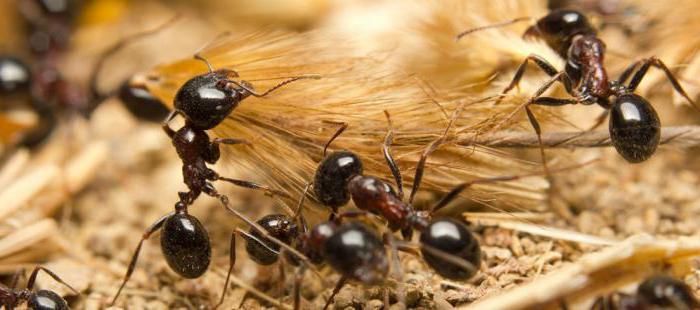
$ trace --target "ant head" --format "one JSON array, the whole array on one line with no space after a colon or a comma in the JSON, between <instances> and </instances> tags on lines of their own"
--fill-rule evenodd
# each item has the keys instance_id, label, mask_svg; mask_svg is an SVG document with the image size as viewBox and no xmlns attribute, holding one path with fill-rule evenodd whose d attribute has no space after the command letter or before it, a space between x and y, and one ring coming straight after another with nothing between
<instances>
[{"instance_id":1,"label":"ant head","mask_svg":"<svg viewBox=\"0 0 700 310\"><path fill-rule=\"evenodd\" d=\"M219 124L233 111L243 98L237 90L229 87L227 81L236 72L224 69L214 71L196 76L188 81L180 88L175 97L174 104L175 109L182 114L191 125L199 129L205 130L213 128Z\"/></svg>"},{"instance_id":2,"label":"ant head","mask_svg":"<svg viewBox=\"0 0 700 310\"><path fill-rule=\"evenodd\" d=\"M288 216L281 214L269 214L256 222L273 237L287 244L291 244L299 235L299 230L297 224ZM280 246L261 235L258 231L251 229L249 233L258 240L246 238L246 250L252 260L262 265L269 265L275 263L279 257L278 253ZM263 244L257 241L261 241Z\"/></svg>"},{"instance_id":3,"label":"ant head","mask_svg":"<svg viewBox=\"0 0 700 310\"><path fill-rule=\"evenodd\" d=\"M366 284L377 284L382 282L385 278L388 272L388 261L383 242L378 236L363 224L358 222L351 222L340 225L330 237L326 241L323 246L323 255L330 265L337 271L346 276Z\"/></svg>"},{"instance_id":4,"label":"ant head","mask_svg":"<svg viewBox=\"0 0 700 310\"><path fill-rule=\"evenodd\" d=\"M68 305L64 299L59 295L51 291L47 290L40 290L33 294L32 294L28 301L28 309L40 309L65 310L69 309Z\"/></svg>"},{"instance_id":5,"label":"ant head","mask_svg":"<svg viewBox=\"0 0 700 310\"><path fill-rule=\"evenodd\" d=\"M660 307L678 309L694 309L698 306L698 302L689 288L683 281L667 276L658 275L649 278L640 284L636 293L649 304Z\"/></svg>"},{"instance_id":6,"label":"ant head","mask_svg":"<svg viewBox=\"0 0 700 310\"><path fill-rule=\"evenodd\" d=\"M555 10L537 21L535 28L537 33L547 42L549 46L565 56L572 39L576 35L596 35L596 30L590 23L585 15L577 11L571 10Z\"/></svg>"},{"instance_id":7,"label":"ant head","mask_svg":"<svg viewBox=\"0 0 700 310\"><path fill-rule=\"evenodd\" d=\"M422 232L420 236L421 251L425 261L430 266L439 274L445 278L457 280L465 280L471 278L478 270L481 263L481 253L479 245L477 241L464 223L450 218L443 218L432 221ZM463 266L453 263L444 256L452 256L457 259L461 259L470 264L473 268L465 269Z\"/></svg>"},{"instance_id":8,"label":"ant head","mask_svg":"<svg viewBox=\"0 0 700 310\"><path fill-rule=\"evenodd\" d=\"M20 92L28 90L31 80L31 75L29 67L17 58L6 56L0 56L0 94L4 94Z\"/></svg>"},{"instance_id":9,"label":"ant head","mask_svg":"<svg viewBox=\"0 0 700 310\"><path fill-rule=\"evenodd\" d=\"M348 203L350 199L350 195L348 191L348 184L351 177L362 174L363 170L363 166L359 157L354 153L347 151L338 151L332 153L324 158L317 169L315 174L313 186L314 191L317 198L323 205L333 208L342 206Z\"/></svg>"}]
</instances>

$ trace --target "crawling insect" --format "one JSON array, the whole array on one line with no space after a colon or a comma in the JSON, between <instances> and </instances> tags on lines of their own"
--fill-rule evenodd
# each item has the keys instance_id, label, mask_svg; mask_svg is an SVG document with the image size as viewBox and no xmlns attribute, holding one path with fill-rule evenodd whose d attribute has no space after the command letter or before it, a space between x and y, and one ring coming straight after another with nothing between
<instances>
[{"instance_id":1,"label":"crawling insect","mask_svg":"<svg viewBox=\"0 0 700 310\"><path fill-rule=\"evenodd\" d=\"M368 285L375 285L381 283L386 278L389 268L387 256L383 241L370 228L359 222L350 222L342 223L339 218L318 224L309 230L306 222L298 209L294 218L281 214L270 214L257 221L270 235L294 247L316 265L327 263L336 271L341 274L341 278L336 285L324 308L328 307L339 290L349 281L355 281ZM270 265L277 262L284 250L280 250L280 246L254 230L247 232L237 229L237 234L241 235L246 242L246 251L251 259L261 265ZM305 270L304 265L297 273L294 288L294 309L300 309L300 287L303 274ZM235 253L232 251L229 269L221 299L217 307L223 303L230 276L235 262ZM299 265L299 261L293 256L285 255L286 260L293 265ZM231 239L231 250L235 249L235 233Z\"/></svg>"},{"instance_id":2,"label":"crawling insect","mask_svg":"<svg viewBox=\"0 0 700 310\"><path fill-rule=\"evenodd\" d=\"M542 148L540 125L531 110L529 105L562 106L572 104L592 105L597 104L606 110L598 118L591 130L601 125L610 113L609 131L612 143L620 155L630 163L640 163L651 157L659 145L661 121L651 103L634 92L651 66L661 69L677 92L683 96L694 108L698 109L694 101L690 98L669 69L660 59L653 57L637 61L624 70L617 80L610 79L604 66L604 59L606 46L584 14L571 10L555 10L540 19L525 32L524 37L532 36L541 38L566 61L565 69L561 72L540 56L532 54L519 66L513 79L501 94L505 94L517 86L527 67L527 63L531 61L553 78L537 90L534 95L525 105L528 118L537 135ZM557 81L561 82L573 99L542 97L543 93ZM508 22L467 30L457 36L457 40L476 31L509 25L518 22L529 20L531 18L519 18ZM629 84L625 84L631 76Z\"/></svg>"},{"instance_id":3,"label":"crawling insect","mask_svg":"<svg viewBox=\"0 0 700 310\"><path fill-rule=\"evenodd\" d=\"M248 142L235 139L210 138L205 131L215 127L225 119L237 106L241 101L250 96L263 97L287 84L301 79L318 78L318 76L303 76L287 79L263 93L256 92L249 83L243 81L239 82L231 79L239 76L236 72L228 69L214 70L206 60L197 54L194 58L202 60L209 66L209 72L194 77L181 86L173 101L175 109L166 119L162 127L164 131L171 140L183 164L183 181L190 191L178 193L180 200L176 203L173 211L160 218L146 230L133 255L123 281L112 302L115 302L134 270L143 242L161 228L161 249L168 264L173 271L186 278L197 278L207 270L211 259L211 247L207 231L197 218L188 214L188 207L203 193L220 200L227 210L247 223L257 231L282 247L303 258L297 251L273 237L265 230L242 214L229 206L228 197L219 193L211 182L216 181L225 181L234 185L267 192L268 194L287 197L286 193L253 182L223 177L206 165L216 163L220 156L220 144L234 145ZM169 127L170 121L178 114L185 118L185 125L176 131Z\"/></svg>"},{"instance_id":4,"label":"crawling insect","mask_svg":"<svg viewBox=\"0 0 700 310\"><path fill-rule=\"evenodd\" d=\"M26 289L15 289L20 276L24 273L20 271L14 275L10 288L0 284L0 306L4 306L7 309L13 309L22 303L27 302L28 308L36 310L65 310L69 309L67 302L61 296L50 290L45 290L33 291L33 287L39 271L43 271L55 280L69 288L74 293L79 294L76 290L66 283L54 273L45 267L40 266L36 266L29 277Z\"/></svg>"},{"instance_id":5,"label":"crawling insect","mask_svg":"<svg viewBox=\"0 0 700 310\"><path fill-rule=\"evenodd\" d=\"M694 295L691 290L683 281L664 275L656 275L648 278L639 285L636 292L632 294L627 294L618 292L596 298L590 310L613 310L617 309L622 310L659 310L664 309L685 310L700 309L700 303ZM566 309L566 305L561 306Z\"/></svg>"}]
</instances>

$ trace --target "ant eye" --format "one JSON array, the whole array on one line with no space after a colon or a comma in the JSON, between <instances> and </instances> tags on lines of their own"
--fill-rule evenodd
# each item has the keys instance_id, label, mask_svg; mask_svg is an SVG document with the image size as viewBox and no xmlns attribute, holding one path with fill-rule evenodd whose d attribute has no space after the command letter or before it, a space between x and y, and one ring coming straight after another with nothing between
<instances>
[{"instance_id":1,"label":"ant eye","mask_svg":"<svg viewBox=\"0 0 700 310\"><path fill-rule=\"evenodd\" d=\"M235 108L240 101L235 91L220 86L223 80L220 74L215 72L201 75L195 77L186 82L179 90L176 95L174 102L175 109L182 113L187 120L191 123L193 127L204 130L213 128L223 121Z\"/></svg>"}]
</instances>

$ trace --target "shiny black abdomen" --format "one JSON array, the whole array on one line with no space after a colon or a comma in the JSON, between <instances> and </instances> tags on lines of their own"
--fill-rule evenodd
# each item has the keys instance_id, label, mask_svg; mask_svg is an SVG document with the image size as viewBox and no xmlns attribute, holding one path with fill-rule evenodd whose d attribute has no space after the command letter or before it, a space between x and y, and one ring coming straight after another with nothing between
<instances>
[{"instance_id":1,"label":"shiny black abdomen","mask_svg":"<svg viewBox=\"0 0 700 310\"><path fill-rule=\"evenodd\" d=\"M47 290L39 290L29 299L28 304L28 309L39 310L66 310L70 309L65 300L59 295L51 291Z\"/></svg>"},{"instance_id":2,"label":"shiny black abdomen","mask_svg":"<svg viewBox=\"0 0 700 310\"><path fill-rule=\"evenodd\" d=\"M626 94L618 97L611 107L609 129L612 143L620 155L624 157L628 162L637 163L647 160L655 151L659 143L660 137L660 121L656 112L649 102L640 96L633 94Z\"/></svg>"},{"instance_id":3,"label":"shiny black abdomen","mask_svg":"<svg viewBox=\"0 0 700 310\"><path fill-rule=\"evenodd\" d=\"M336 271L353 279L368 284L376 284L382 282L388 272L388 261L383 243L378 236L363 224L356 222L344 223L325 241L322 252L325 259Z\"/></svg>"},{"instance_id":4,"label":"shiny black abdomen","mask_svg":"<svg viewBox=\"0 0 700 310\"><path fill-rule=\"evenodd\" d=\"M147 89L130 85L127 79L120 87L118 96L128 111L134 116L142 120L158 123L163 122L170 110L165 105L165 104L147 90Z\"/></svg>"},{"instance_id":5,"label":"shiny black abdomen","mask_svg":"<svg viewBox=\"0 0 700 310\"><path fill-rule=\"evenodd\" d=\"M211 247L207 231L196 218L187 214L180 213L176 213L166 220L163 227L161 237L161 249L166 260L171 269L180 275L186 278L196 278L202 275L207 269L210 262L211 254Z\"/></svg>"},{"instance_id":6,"label":"shiny black abdomen","mask_svg":"<svg viewBox=\"0 0 700 310\"><path fill-rule=\"evenodd\" d=\"M478 242L471 233L466 225L461 222L447 218L435 220L421 233L420 240L421 244L463 260L471 264L473 268L466 269L459 265L455 264L424 248L421 249L423 257L427 264L433 268L437 273L446 278L458 280L466 280L472 277L479 269L481 262L481 252Z\"/></svg>"},{"instance_id":7,"label":"shiny black abdomen","mask_svg":"<svg viewBox=\"0 0 700 310\"><path fill-rule=\"evenodd\" d=\"M553 49L563 58L567 58L567 52L575 35L596 35L596 30L590 23L585 15L577 11L571 10L555 10L538 20L535 27L538 35L542 37L552 49Z\"/></svg>"}]
</instances>

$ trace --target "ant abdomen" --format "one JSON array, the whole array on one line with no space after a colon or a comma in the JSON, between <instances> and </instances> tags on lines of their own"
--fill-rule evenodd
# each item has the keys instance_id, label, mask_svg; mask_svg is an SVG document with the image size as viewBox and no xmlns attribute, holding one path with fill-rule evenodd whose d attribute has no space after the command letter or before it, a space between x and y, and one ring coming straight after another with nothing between
<instances>
[{"instance_id":1,"label":"ant abdomen","mask_svg":"<svg viewBox=\"0 0 700 310\"><path fill-rule=\"evenodd\" d=\"M199 75L189 80L180 88L175 97L174 102L175 109L183 115L191 125L204 130L211 129L223 121L237 106L242 98L241 94L234 89L228 88L225 83L229 75L227 71L223 71L219 70L204 74Z\"/></svg>"},{"instance_id":2,"label":"ant abdomen","mask_svg":"<svg viewBox=\"0 0 700 310\"><path fill-rule=\"evenodd\" d=\"M649 278L643 282L638 286L637 295L644 299L648 304L659 307L678 309L695 309L700 305L688 286L683 281L667 276L658 275Z\"/></svg>"},{"instance_id":3,"label":"ant abdomen","mask_svg":"<svg viewBox=\"0 0 700 310\"><path fill-rule=\"evenodd\" d=\"M465 224L456 220L448 218L443 218L432 221L422 232L420 236L420 242L423 246L421 250L425 262L439 274L446 278L457 280L466 280L475 275L481 265L481 252L478 242ZM463 260L471 264L473 268L466 268L449 261L442 256L430 250L430 248Z\"/></svg>"},{"instance_id":4,"label":"ant abdomen","mask_svg":"<svg viewBox=\"0 0 700 310\"><path fill-rule=\"evenodd\" d=\"M162 122L168 114L169 110L162 101L149 92L145 87L132 85L128 79L122 83L119 89L118 96L128 111L134 116L139 119L151 122L158 123Z\"/></svg>"},{"instance_id":5,"label":"ant abdomen","mask_svg":"<svg viewBox=\"0 0 700 310\"><path fill-rule=\"evenodd\" d=\"M635 94L625 94L618 97L611 107L609 129L612 143L620 155L624 157L628 162L635 163L643 162L650 157L655 152L660 140L660 121L656 112L649 102L640 96Z\"/></svg>"},{"instance_id":6,"label":"ant abdomen","mask_svg":"<svg viewBox=\"0 0 700 310\"><path fill-rule=\"evenodd\" d=\"M347 151L339 151L331 154L324 158L317 169L314 180L313 187L316 196L320 203L334 209L347 204L351 198L347 188L348 188L349 179L353 176L362 174L363 166L361 161L358 156L351 152Z\"/></svg>"},{"instance_id":7,"label":"ant abdomen","mask_svg":"<svg viewBox=\"0 0 700 310\"><path fill-rule=\"evenodd\" d=\"M70 309L68 305L64 299L59 295L51 291L47 290L39 290L29 298L28 303L28 308L36 310L66 310Z\"/></svg>"},{"instance_id":8,"label":"ant abdomen","mask_svg":"<svg viewBox=\"0 0 700 310\"><path fill-rule=\"evenodd\" d=\"M161 248L164 256L170 268L180 275L186 278L196 278L202 275L208 268L211 258L211 247L208 234L203 225L194 217L188 214L182 212L178 212L169 217L165 222L162 229L161 240Z\"/></svg>"},{"instance_id":9,"label":"ant abdomen","mask_svg":"<svg viewBox=\"0 0 700 310\"><path fill-rule=\"evenodd\" d=\"M356 222L349 222L338 226L332 234L323 244L323 255L326 261L337 271L342 274L366 284L378 284L385 280L389 268L388 261L384 244L379 237L363 224Z\"/></svg>"},{"instance_id":10,"label":"ant abdomen","mask_svg":"<svg viewBox=\"0 0 700 310\"><path fill-rule=\"evenodd\" d=\"M264 217L256 222L269 233L273 237L287 244L291 244L299 235L299 231L298 227L288 216L281 214L272 214ZM279 251L280 246L262 235L255 230L251 229L248 233L259 240L253 240L246 237L246 251L251 259L261 265L270 265L278 261L279 254L270 250ZM257 242L261 240L264 244Z\"/></svg>"}]
</instances>

